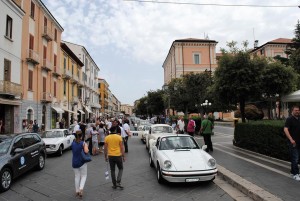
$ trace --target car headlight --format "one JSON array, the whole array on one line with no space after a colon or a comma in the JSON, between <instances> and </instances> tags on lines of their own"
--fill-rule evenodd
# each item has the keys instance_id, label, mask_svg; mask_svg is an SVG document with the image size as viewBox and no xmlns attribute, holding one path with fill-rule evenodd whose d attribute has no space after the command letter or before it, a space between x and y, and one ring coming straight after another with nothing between
<instances>
[{"instance_id":1,"label":"car headlight","mask_svg":"<svg viewBox=\"0 0 300 201\"><path fill-rule=\"evenodd\" d=\"M49 145L50 150L51 149L55 149L56 147L56 145Z\"/></svg>"},{"instance_id":2,"label":"car headlight","mask_svg":"<svg viewBox=\"0 0 300 201\"><path fill-rule=\"evenodd\" d=\"M165 169L169 169L173 166L172 165L171 161L167 160L165 161L164 162L164 167Z\"/></svg>"},{"instance_id":3,"label":"car headlight","mask_svg":"<svg viewBox=\"0 0 300 201\"><path fill-rule=\"evenodd\" d=\"M214 158L210 158L208 161L209 168L210 167L212 168L216 166L216 160Z\"/></svg>"}]
</instances>

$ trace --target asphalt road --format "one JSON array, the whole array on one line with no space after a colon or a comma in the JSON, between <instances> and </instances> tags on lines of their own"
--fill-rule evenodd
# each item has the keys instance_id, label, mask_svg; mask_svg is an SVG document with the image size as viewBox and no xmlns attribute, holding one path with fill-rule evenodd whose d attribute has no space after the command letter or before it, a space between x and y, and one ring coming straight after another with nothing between
<instances>
[{"instance_id":1,"label":"asphalt road","mask_svg":"<svg viewBox=\"0 0 300 201\"><path fill-rule=\"evenodd\" d=\"M133 138L129 140L129 152L127 155L127 160L124 165L124 171L122 183L125 187L123 191L119 189L115 190L111 188L112 185L110 180L105 180L105 175L106 165L103 154L97 156L93 156L93 161L88 164L88 176L84 192L84 196L82 200L110 200L135 201L151 200L156 201L161 200L165 201L172 200L176 201L195 200L203 200L210 201L214 200L231 201L233 199L217 185L213 182L198 183L186 184L187 183L161 185L157 183L155 170L149 166L148 159L148 154L143 143L142 144L139 138ZM25 175L15 180L10 190L0 194L0 201L4 200L17 201L30 201L28 200L40 201L57 200L62 201L75 200L74 179L74 173L71 167L71 159L72 155L71 151L65 151L62 157L54 156L47 157L45 170L39 171L30 171Z\"/></svg>"}]
</instances>

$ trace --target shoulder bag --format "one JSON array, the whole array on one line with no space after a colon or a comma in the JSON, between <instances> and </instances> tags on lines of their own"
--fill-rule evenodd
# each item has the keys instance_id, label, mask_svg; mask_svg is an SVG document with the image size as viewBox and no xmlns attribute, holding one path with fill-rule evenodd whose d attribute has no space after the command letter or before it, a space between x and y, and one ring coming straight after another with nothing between
<instances>
[{"instance_id":1,"label":"shoulder bag","mask_svg":"<svg viewBox=\"0 0 300 201\"><path fill-rule=\"evenodd\" d=\"M84 148L83 150L82 148L81 155L82 162L86 163L92 161L92 160L91 156L89 152L87 153L84 152ZM83 145L84 147L84 142Z\"/></svg>"}]
</instances>

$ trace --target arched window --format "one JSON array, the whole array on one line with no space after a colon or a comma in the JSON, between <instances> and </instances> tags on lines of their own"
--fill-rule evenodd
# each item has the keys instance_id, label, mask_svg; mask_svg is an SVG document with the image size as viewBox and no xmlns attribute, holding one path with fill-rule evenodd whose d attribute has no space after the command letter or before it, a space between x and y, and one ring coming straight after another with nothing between
<instances>
[{"instance_id":1,"label":"arched window","mask_svg":"<svg viewBox=\"0 0 300 201\"><path fill-rule=\"evenodd\" d=\"M28 109L27 112L27 121L28 125L31 119L33 122L33 110L32 109Z\"/></svg>"}]
</instances>

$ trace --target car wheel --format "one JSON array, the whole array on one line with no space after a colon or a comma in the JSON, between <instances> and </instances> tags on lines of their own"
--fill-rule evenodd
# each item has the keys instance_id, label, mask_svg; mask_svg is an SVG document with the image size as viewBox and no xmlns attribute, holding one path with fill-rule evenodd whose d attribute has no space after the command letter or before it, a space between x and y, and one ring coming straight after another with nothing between
<instances>
[{"instance_id":1,"label":"car wheel","mask_svg":"<svg viewBox=\"0 0 300 201\"><path fill-rule=\"evenodd\" d=\"M154 167L154 165L151 155L151 153L149 159L150 167Z\"/></svg>"},{"instance_id":2,"label":"car wheel","mask_svg":"<svg viewBox=\"0 0 300 201\"><path fill-rule=\"evenodd\" d=\"M162 184L163 182L164 184L164 180L161 173L160 167L161 166L157 165L157 179L158 183Z\"/></svg>"},{"instance_id":3,"label":"car wheel","mask_svg":"<svg viewBox=\"0 0 300 201\"><path fill-rule=\"evenodd\" d=\"M45 165L45 156L41 153L40 152L38 164L37 167L37 169L40 170L44 169Z\"/></svg>"},{"instance_id":4,"label":"car wheel","mask_svg":"<svg viewBox=\"0 0 300 201\"><path fill-rule=\"evenodd\" d=\"M2 171L1 169L1 180L0 191L2 192L6 191L10 188L12 181L12 175L10 169L6 168L5 167Z\"/></svg>"},{"instance_id":5,"label":"car wheel","mask_svg":"<svg viewBox=\"0 0 300 201\"><path fill-rule=\"evenodd\" d=\"M58 150L58 152L57 152L59 156L62 156L63 152L63 148L62 145L61 145Z\"/></svg>"}]
</instances>

